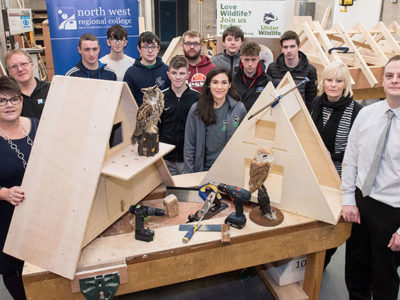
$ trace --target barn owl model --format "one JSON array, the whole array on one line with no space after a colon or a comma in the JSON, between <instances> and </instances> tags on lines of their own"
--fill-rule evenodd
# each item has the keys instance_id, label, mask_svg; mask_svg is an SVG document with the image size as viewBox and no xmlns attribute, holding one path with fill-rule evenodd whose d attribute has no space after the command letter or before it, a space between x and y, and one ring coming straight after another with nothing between
<instances>
[{"instance_id":1,"label":"barn owl model","mask_svg":"<svg viewBox=\"0 0 400 300\"><path fill-rule=\"evenodd\" d=\"M164 96L161 90L160 90L156 84L155 86L141 89L143 93L143 102L138 111L137 114L136 128L131 138L132 144L136 144L139 140L141 135L145 133L154 134L158 134L158 129L157 124L163 111L164 107Z\"/></svg>"},{"instance_id":2,"label":"barn owl model","mask_svg":"<svg viewBox=\"0 0 400 300\"><path fill-rule=\"evenodd\" d=\"M269 195L265 186L264 183L268 176L272 166L273 158L271 149L267 148L259 148L258 152L251 162L250 169L249 189L251 193L258 191L257 199L258 199L259 206L252 210L250 214L250 218L256 223L260 225L267 226L273 226L279 223L283 220L283 216L280 211L276 208L271 208ZM277 216L277 211L279 211L279 215Z\"/></svg>"},{"instance_id":3,"label":"barn owl model","mask_svg":"<svg viewBox=\"0 0 400 300\"><path fill-rule=\"evenodd\" d=\"M259 148L258 152L251 162L250 169L249 189L251 193L252 193L259 189L263 185L269 174L272 162L272 151L267 148Z\"/></svg>"}]
</instances>

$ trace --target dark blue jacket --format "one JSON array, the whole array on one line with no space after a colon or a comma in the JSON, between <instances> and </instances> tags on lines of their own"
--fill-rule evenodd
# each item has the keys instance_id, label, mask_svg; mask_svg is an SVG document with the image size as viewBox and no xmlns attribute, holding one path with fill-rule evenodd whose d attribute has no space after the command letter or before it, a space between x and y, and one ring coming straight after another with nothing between
<instances>
[{"instance_id":1,"label":"dark blue jacket","mask_svg":"<svg viewBox=\"0 0 400 300\"><path fill-rule=\"evenodd\" d=\"M160 89L163 90L170 87L170 81L167 75L168 67L166 64L164 64L161 58L157 56L155 65L151 66L151 68L142 64L141 59L136 59L134 64L128 68L124 76L123 81L127 82L132 93L139 107L142 103L143 94L140 89L153 86L157 84Z\"/></svg>"},{"instance_id":2,"label":"dark blue jacket","mask_svg":"<svg viewBox=\"0 0 400 300\"><path fill-rule=\"evenodd\" d=\"M102 63L99 60L99 68L96 70L90 70L86 68L83 64L81 59L81 61L68 71L66 72L65 76L77 77L86 78L100 79L107 80L114 80L114 82L117 78L116 75L107 65Z\"/></svg>"}]
</instances>

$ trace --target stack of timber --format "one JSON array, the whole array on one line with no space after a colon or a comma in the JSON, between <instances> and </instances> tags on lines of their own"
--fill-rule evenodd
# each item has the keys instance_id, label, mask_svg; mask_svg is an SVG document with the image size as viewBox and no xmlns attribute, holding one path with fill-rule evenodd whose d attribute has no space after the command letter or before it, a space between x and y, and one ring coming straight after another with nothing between
<instances>
[{"instance_id":1,"label":"stack of timber","mask_svg":"<svg viewBox=\"0 0 400 300\"><path fill-rule=\"evenodd\" d=\"M323 67L331 61L342 61L348 66L352 77L352 86L354 94L354 99L359 100L363 99L385 97L382 86L383 71L383 67L392 56L400 54L400 47L399 43L400 33L400 26L395 20L388 27L381 21L369 30L362 23L358 23L350 30L346 29L339 23L334 24L331 29L324 29L322 25L317 21L313 21L308 20L301 23L297 31L300 38L300 50L306 54L309 60L317 69L318 75L322 73ZM328 51L337 47L347 47L349 50L346 54L339 50Z\"/></svg>"}]
</instances>

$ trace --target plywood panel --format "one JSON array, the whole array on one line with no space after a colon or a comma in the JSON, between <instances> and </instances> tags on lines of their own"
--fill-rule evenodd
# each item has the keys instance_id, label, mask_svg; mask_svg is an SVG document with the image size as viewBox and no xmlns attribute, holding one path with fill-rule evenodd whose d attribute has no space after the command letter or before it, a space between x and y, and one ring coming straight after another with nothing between
<instances>
[{"instance_id":1,"label":"plywood panel","mask_svg":"<svg viewBox=\"0 0 400 300\"><path fill-rule=\"evenodd\" d=\"M113 177L105 176L104 181L104 188L99 189L97 193L94 205L87 228L83 242L82 247L86 246L91 241L95 238L108 227L114 223L119 217L128 212L130 206L136 204L146 196L149 192L153 190L163 182L163 179L160 172L155 164L152 164L143 169L136 176L129 180L123 180Z\"/></svg>"},{"instance_id":2,"label":"plywood panel","mask_svg":"<svg viewBox=\"0 0 400 300\"><path fill-rule=\"evenodd\" d=\"M279 165L278 172L270 175L265 182L273 204L284 210L336 224L340 215L340 195L339 190L340 180L321 138L297 89L291 92L281 99L277 106L268 108L249 121L248 117L262 108L280 94L295 86L294 82L288 73L281 82L276 92L272 84L268 84L207 174L202 183L212 181L217 183L222 182L248 188L248 163L256 154L258 148L266 146L273 149L274 164ZM334 189L337 193L324 193L322 187ZM255 192L252 197L252 201L257 201Z\"/></svg>"},{"instance_id":3,"label":"plywood panel","mask_svg":"<svg viewBox=\"0 0 400 300\"><path fill-rule=\"evenodd\" d=\"M107 158L113 155L117 152L123 149L127 146L131 144L130 138L135 130L138 107L136 102L127 84L124 83L120 102L114 122L114 124L120 122L122 123L122 143L113 147L110 150L109 144L107 144L107 148L106 157Z\"/></svg>"},{"instance_id":4,"label":"plywood panel","mask_svg":"<svg viewBox=\"0 0 400 300\"><path fill-rule=\"evenodd\" d=\"M159 152L155 155L151 157L139 156L137 153L137 145L135 146L131 145L126 147L107 159L104 163L102 170L102 174L118 178L122 180L129 180L138 174L140 171L149 166L157 161L165 155L174 149L173 145L163 143L159 143Z\"/></svg>"},{"instance_id":5,"label":"plywood panel","mask_svg":"<svg viewBox=\"0 0 400 300\"><path fill-rule=\"evenodd\" d=\"M22 186L27 200L15 210L4 252L71 279L75 273L87 222L94 198L107 145L122 89L124 83L89 79L55 76L51 86L26 171Z\"/></svg>"}]
</instances>

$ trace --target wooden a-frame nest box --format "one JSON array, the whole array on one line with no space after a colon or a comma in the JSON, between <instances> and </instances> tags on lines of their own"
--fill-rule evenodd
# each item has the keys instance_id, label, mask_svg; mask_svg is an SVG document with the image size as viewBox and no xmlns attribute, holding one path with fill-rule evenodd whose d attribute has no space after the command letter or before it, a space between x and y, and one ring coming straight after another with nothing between
<instances>
[{"instance_id":1,"label":"wooden a-frame nest box","mask_svg":"<svg viewBox=\"0 0 400 300\"><path fill-rule=\"evenodd\" d=\"M256 154L259 147L268 147L272 149L274 158L273 166L265 183L271 200L271 204L286 211L334 224L338 222L341 210L340 179L326 148L297 89L284 96L276 106L268 108L248 121L248 117L269 103L275 98L296 85L288 72L275 90L272 83L268 84L209 171L203 179L202 184L210 181L217 182L223 182L248 189L250 162ZM257 202L257 190L252 196L252 200Z\"/></svg>"},{"instance_id":2,"label":"wooden a-frame nest box","mask_svg":"<svg viewBox=\"0 0 400 300\"><path fill-rule=\"evenodd\" d=\"M173 186L173 181L162 157L174 147L160 142L160 152L153 157L140 157L130 141L130 137L135 127L138 107L126 83L101 80L54 76L22 184L26 199L22 205L16 207L4 249L4 252L42 268L73 280L82 248L129 210L130 205L136 204L162 182Z\"/></svg>"}]
</instances>

